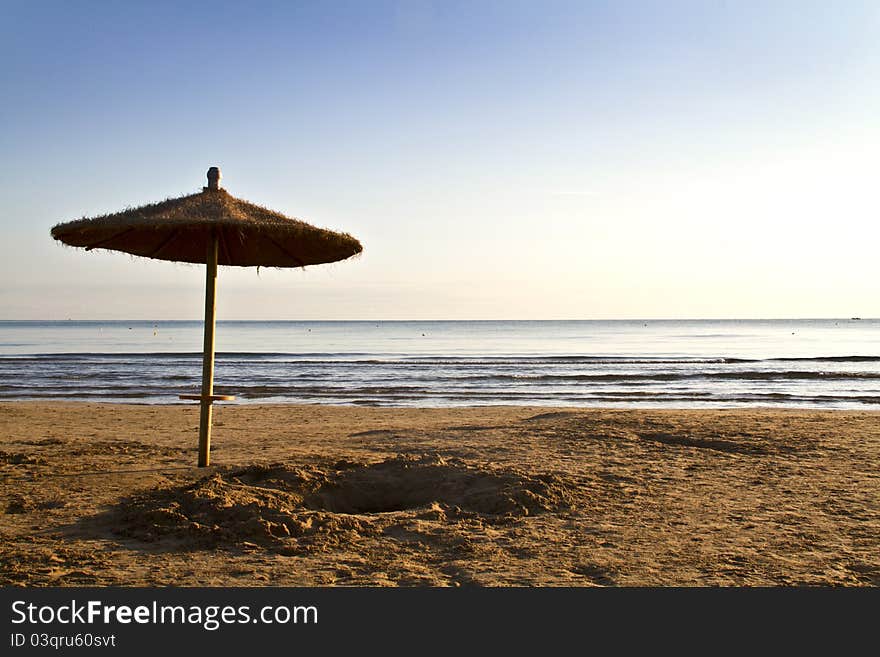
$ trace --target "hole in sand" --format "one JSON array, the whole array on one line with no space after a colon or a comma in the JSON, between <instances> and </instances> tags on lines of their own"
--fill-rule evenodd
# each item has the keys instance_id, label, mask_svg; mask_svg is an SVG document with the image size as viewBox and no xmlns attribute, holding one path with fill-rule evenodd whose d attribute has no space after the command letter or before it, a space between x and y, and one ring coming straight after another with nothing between
<instances>
[{"instance_id":1,"label":"hole in sand","mask_svg":"<svg viewBox=\"0 0 880 657\"><path fill-rule=\"evenodd\" d=\"M551 490L552 477L532 477L516 472L473 467L460 462L448 462L437 457L417 458L400 457L357 468L351 468L337 473L304 498L304 504L307 508L345 514L372 514L402 511L427 507L434 503L484 515L525 515L547 510L559 502L559 496Z\"/></svg>"}]
</instances>

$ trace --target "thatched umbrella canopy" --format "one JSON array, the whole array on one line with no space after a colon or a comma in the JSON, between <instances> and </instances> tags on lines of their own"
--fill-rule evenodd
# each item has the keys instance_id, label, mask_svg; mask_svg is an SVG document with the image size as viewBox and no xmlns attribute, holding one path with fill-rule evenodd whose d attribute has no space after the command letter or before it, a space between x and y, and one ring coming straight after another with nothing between
<instances>
[{"instance_id":1,"label":"thatched umbrella canopy","mask_svg":"<svg viewBox=\"0 0 880 657\"><path fill-rule=\"evenodd\" d=\"M343 260L362 251L361 243L350 235L323 229L234 197L217 184L217 188L205 187L202 192L98 217L73 221L57 225L51 229L52 236L68 245L93 249L107 249L155 259L192 263L206 263L207 247L215 236L219 243L218 265L235 266L300 267Z\"/></svg>"},{"instance_id":2,"label":"thatched umbrella canopy","mask_svg":"<svg viewBox=\"0 0 880 657\"><path fill-rule=\"evenodd\" d=\"M77 220L57 225L50 230L53 238L71 246L120 251L138 256L171 261L206 264L205 334L202 391L200 396L181 395L201 401L199 466L209 465L211 406L214 401L232 397L213 394L214 331L217 265L238 266L299 267L342 260L362 252L362 246L358 240L348 234L322 229L232 196L220 187L220 170L213 166L208 172L208 185L202 192L95 218Z\"/></svg>"}]
</instances>

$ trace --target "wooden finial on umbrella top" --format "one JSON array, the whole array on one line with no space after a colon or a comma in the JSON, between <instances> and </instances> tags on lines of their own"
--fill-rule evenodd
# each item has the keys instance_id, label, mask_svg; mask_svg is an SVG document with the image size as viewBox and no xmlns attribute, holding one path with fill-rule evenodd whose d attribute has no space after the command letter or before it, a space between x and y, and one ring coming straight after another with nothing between
<instances>
[{"instance_id":1,"label":"wooden finial on umbrella top","mask_svg":"<svg viewBox=\"0 0 880 657\"><path fill-rule=\"evenodd\" d=\"M207 172L208 185L207 189L212 190L220 190L221 170L217 167L211 167Z\"/></svg>"}]
</instances>

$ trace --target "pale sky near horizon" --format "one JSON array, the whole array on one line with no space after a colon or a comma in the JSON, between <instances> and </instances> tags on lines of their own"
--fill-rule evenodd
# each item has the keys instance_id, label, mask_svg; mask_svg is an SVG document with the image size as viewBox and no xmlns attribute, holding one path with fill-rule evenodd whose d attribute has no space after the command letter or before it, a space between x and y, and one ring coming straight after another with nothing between
<instances>
[{"instance_id":1,"label":"pale sky near horizon","mask_svg":"<svg viewBox=\"0 0 880 657\"><path fill-rule=\"evenodd\" d=\"M0 154L0 319L200 319L203 307L204 268L63 247L49 237L51 225L198 191L209 165L222 167L224 188L239 197L360 238L366 250L356 259L302 270L220 269L218 319L514 319L880 317L880 2L427 2L126 2L18 2L0 1Z\"/></svg>"}]
</instances>

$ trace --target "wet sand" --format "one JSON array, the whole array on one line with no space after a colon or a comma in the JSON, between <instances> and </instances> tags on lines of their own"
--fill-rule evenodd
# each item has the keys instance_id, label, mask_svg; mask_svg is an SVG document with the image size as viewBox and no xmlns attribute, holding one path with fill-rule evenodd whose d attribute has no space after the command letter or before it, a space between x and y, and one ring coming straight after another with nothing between
<instances>
[{"instance_id":1,"label":"wet sand","mask_svg":"<svg viewBox=\"0 0 880 657\"><path fill-rule=\"evenodd\" d=\"M423 585L539 586L880 585L880 412L769 410L625 410L506 407L407 409L280 405L216 407L211 469L195 469L198 407L76 403L12 402L0 404L0 584L29 586L102 585L240 586Z\"/></svg>"}]
</instances>

